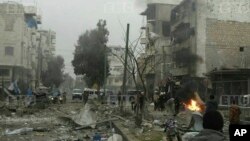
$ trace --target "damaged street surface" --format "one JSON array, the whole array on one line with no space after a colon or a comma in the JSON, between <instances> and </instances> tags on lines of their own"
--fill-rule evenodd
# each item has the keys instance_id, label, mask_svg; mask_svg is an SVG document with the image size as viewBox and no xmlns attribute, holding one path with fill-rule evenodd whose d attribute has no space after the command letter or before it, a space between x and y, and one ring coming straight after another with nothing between
<instances>
[{"instance_id":1,"label":"damaged street surface","mask_svg":"<svg viewBox=\"0 0 250 141\"><path fill-rule=\"evenodd\" d=\"M68 102L65 104L53 104L47 105L44 109L38 106L30 107L25 107L11 108L2 104L0 112L1 119L0 122L0 130L1 134L0 136L0 140L8 141L34 141L52 141L63 140L67 141L86 140L91 140L96 133L100 134L103 140L108 140L109 136L114 135L114 131L110 128L113 127L111 122L120 119L111 115L112 109L107 110L108 107L104 106L97 106L94 102L90 101L85 105L80 101L77 102Z\"/></svg>"},{"instance_id":2,"label":"damaged street surface","mask_svg":"<svg viewBox=\"0 0 250 141\"><path fill-rule=\"evenodd\" d=\"M99 137L103 141L166 141L166 134L164 130L163 124L165 120L171 117L169 110L161 111L154 111L153 105L148 103L145 109L146 111L141 120L136 118L136 114L132 111L129 105L123 107L122 112L120 107L116 105L111 105L103 104L98 100L90 100L85 104L80 100L76 100L74 101L69 101L64 104L50 104L43 106L37 104L31 107L18 106L18 108L14 108L1 103L1 109L0 114L1 118L0 123L0 140L7 141L93 141L93 137ZM183 111L178 114L176 119L179 125L186 127L191 117L191 113L187 111ZM226 125L224 131L228 131L227 127Z\"/></svg>"},{"instance_id":3,"label":"damaged street surface","mask_svg":"<svg viewBox=\"0 0 250 141\"><path fill-rule=\"evenodd\" d=\"M230 141L236 136L236 141L242 141L250 135L250 104L250 0L108 0L73 0L0 0L0 141Z\"/></svg>"}]
</instances>

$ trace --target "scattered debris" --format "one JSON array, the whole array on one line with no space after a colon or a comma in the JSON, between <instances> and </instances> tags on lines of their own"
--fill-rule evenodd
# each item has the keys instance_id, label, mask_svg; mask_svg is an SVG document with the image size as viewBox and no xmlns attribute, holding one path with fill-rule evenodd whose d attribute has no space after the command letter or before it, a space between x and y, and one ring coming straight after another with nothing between
<instances>
[{"instance_id":1,"label":"scattered debris","mask_svg":"<svg viewBox=\"0 0 250 141\"><path fill-rule=\"evenodd\" d=\"M25 128L27 127L24 128L16 129L12 131L11 131L8 129L7 128L4 134L5 135L10 135L21 134L29 132L32 132L33 130L33 128Z\"/></svg>"},{"instance_id":2,"label":"scattered debris","mask_svg":"<svg viewBox=\"0 0 250 141\"><path fill-rule=\"evenodd\" d=\"M91 127L92 124L96 125L99 124L111 121L119 120L116 118L111 118L113 119L103 120L105 121L96 122L89 124L79 127L76 127L75 130L79 130L84 129L88 127Z\"/></svg>"},{"instance_id":3,"label":"scattered debris","mask_svg":"<svg viewBox=\"0 0 250 141\"><path fill-rule=\"evenodd\" d=\"M84 107L80 112L80 113L73 116L72 118L74 122L80 125L85 126L92 126L90 127L95 128L96 124L95 125L96 121L96 113L94 113L91 109L90 111L90 107L88 103L87 104L86 103Z\"/></svg>"},{"instance_id":4,"label":"scattered debris","mask_svg":"<svg viewBox=\"0 0 250 141\"><path fill-rule=\"evenodd\" d=\"M160 126L162 123L161 124L160 120L155 120L154 119L153 124L156 125Z\"/></svg>"},{"instance_id":5,"label":"scattered debris","mask_svg":"<svg viewBox=\"0 0 250 141\"><path fill-rule=\"evenodd\" d=\"M123 141L122 136L118 134L114 134L110 137L109 137L107 141Z\"/></svg>"}]
</instances>

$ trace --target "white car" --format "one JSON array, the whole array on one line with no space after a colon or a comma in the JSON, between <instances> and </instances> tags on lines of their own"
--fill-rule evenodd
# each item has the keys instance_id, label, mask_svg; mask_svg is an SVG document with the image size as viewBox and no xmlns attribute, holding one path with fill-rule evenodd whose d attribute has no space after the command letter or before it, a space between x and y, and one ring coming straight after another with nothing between
<instances>
[{"instance_id":1,"label":"white car","mask_svg":"<svg viewBox=\"0 0 250 141\"><path fill-rule=\"evenodd\" d=\"M77 98L81 100L82 100L82 95L83 91L80 89L73 89L72 97L72 101L73 100Z\"/></svg>"}]
</instances>

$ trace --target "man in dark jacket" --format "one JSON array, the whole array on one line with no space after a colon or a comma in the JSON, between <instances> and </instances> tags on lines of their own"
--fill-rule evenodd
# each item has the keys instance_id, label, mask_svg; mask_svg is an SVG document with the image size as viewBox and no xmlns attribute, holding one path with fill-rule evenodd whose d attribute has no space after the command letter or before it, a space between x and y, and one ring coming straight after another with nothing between
<instances>
[{"instance_id":1,"label":"man in dark jacket","mask_svg":"<svg viewBox=\"0 0 250 141\"><path fill-rule=\"evenodd\" d=\"M218 108L218 104L215 100L215 99L214 95L210 95L209 100L206 104L206 112L211 111L216 111Z\"/></svg>"},{"instance_id":2,"label":"man in dark jacket","mask_svg":"<svg viewBox=\"0 0 250 141\"><path fill-rule=\"evenodd\" d=\"M200 133L189 140L190 141L225 141L226 139L226 138L222 132L223 127L224 123L222 115L217 111L209 111L205 113L203 117L203 127L204 129L199 132ZM211 120L212 119L214 120Z\"/></svg>"}]
</instances>

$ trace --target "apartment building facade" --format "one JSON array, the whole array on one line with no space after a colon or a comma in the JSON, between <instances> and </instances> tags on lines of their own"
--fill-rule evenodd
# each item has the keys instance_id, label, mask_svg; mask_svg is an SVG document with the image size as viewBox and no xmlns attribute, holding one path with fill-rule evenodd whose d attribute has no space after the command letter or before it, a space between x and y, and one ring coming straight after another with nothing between
<instances>
[{"instance_id":1,"label":"apartment building facade","mask_svg":"<svg viewBox=\"0 0 250 141\"><path fill-rule=\"evenodd\" d=\"M110 75L107 77L106 86L107 89L113 91L113 93L117 94L120 91L122 91L123 80L124 72L124 66L125 52L125 48L124 48L120 46L108 46L109 53L108 51L107 56L107 57L109 64L110 70ZM134 81L131 73L129 72L131 71L127 71L126 86L126 88L127 90L135 88ZM131 66L131 62L129 60L128 63L128 69L130 68L129 66Z\"/></svg>"},{"instance_id":2,"label":"apartment building facade","mask_svg":"<svg viewBox=\"0 0 250 141\"><path fill-rule=\"evenodd\" d=\"M145 77L148 93L149 95L154 93L154 89L158 87L163 87L165 83L166 78L169 74L169 70L168 67L170 66L171 62L171 10L182 1L180 0L175 1L171 0L167 0L165 1L148 1L147 8L144 12L141 13L142 16L146 16L147 20L146 27L142 27L145 31L145 35L146 36L141 39L141 44L145 44L145 52L146 56L145 59L147 64L147 68L145 73Z\"/></svg>"},{"instance_id":3,"label":"apartment building facade","mask_svg":"<svg viewBox=\"0 0 250 141\"><path fill-rule=\"evenodd\" d=\"M42 37L38 31L41 21L41 16L37 12L37 8L34 6L25 6L19 3L15 2L5 2L0 4L0 61L0 65L1 87L3 82L6 86L15 80L20 81L19 86L22 90L26 88L31 85L34 89L38 84L38 75L40 70L39 68L40 64L39 63L40 56L39 48L43 48L43 51L41 51L41 55L45 53L46 48L50 48L50 54L53 54L55 47L55 33L51 31L49 35L43 34ZM48 38L52 38L53 35L53 41L46 39ZM47 45L43 45L43 44L46 41ZM42 39L40 39L44 37L46 40Z\"/></svg>"},{"instance_id":4,"label":"apartment building facade","mask_svg":"<svg viewBox=\"0 0 250 141\"><path fill-rule=\"evenodd\" d=\"M249 93L250 64L249 60L250 54L250 44L249 40L250 24L250 8L249 1L245 0L209 0L205 1L195 0L185 0L172 10L171 19L171 35L173 59L171 73L175 76L181 79L186 76L193 77L204 87L208 88L209 87L213 89L211 93L215 94L222 104L227 105L234 99L238 102L242 101L242 95ZM201 94L205 94L206 89L202 89ZM223 94L226 98L221 99ZM208 95L204 95L205 98Z\"/></svg>"}]
</instances>

